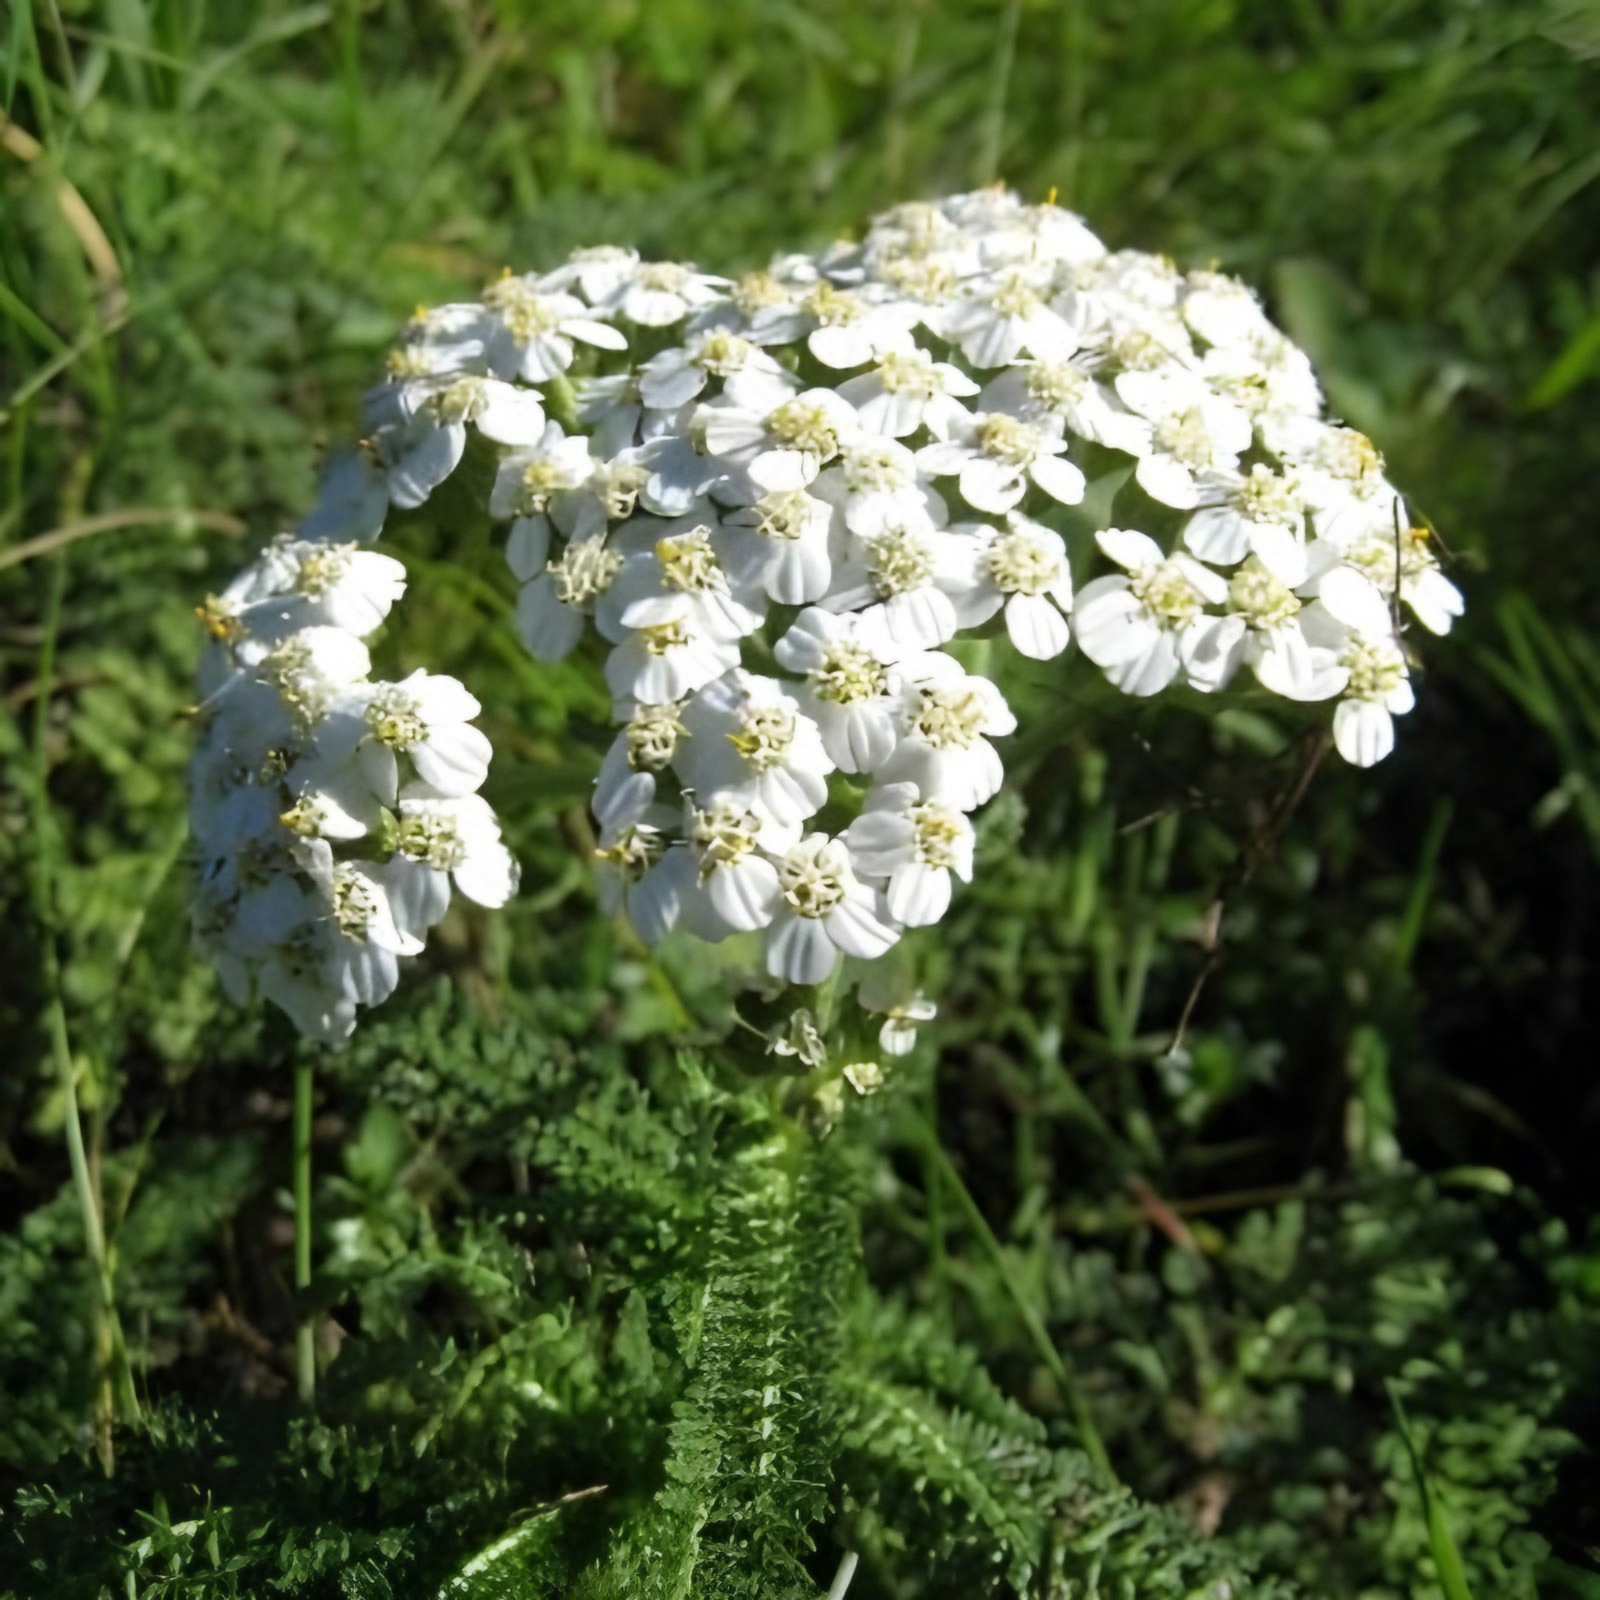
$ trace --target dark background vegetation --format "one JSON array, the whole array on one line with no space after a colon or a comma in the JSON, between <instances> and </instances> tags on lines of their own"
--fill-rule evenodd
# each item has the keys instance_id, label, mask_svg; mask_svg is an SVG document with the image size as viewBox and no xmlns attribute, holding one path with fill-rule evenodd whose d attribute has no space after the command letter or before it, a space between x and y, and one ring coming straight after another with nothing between
<instances>
[{"instance_id":1,"label":"dark background vegetation","mask_svg":"<svg viewBox=\"0 0 1600 1600\"><path fill-rule=\"evenodd\" d=\"M1358 1343L1461 1369L1462 1395L1436 1397L1433 1469L1456 1486L1478 1594L1527 1594L1538 1553L1503 1558L1501 1488L1565 1564L1540 1592L1593 1594L1594 1473L1564 1430L1594 1437L1594 1377L1562 1342L1596 1304L1600 1023L1600 557L1600 13L1589 3L1475 4L1434 0L809 0L474 0L293 6L177 0L15 0L0 17L6 123L0 165L0 1181L0 1487L19 1498L13 1555L72 1529L87 1586L163 1517L189 1462L218 1456L201 1417L247 1415L277 1443L291 1325L283 1189L288 1043L274 1026L229 1010L186 951L182 780L196 600L308 503L323 452L348 434L389 338L412 308L605 239L731 269L859 227L876 206L1001 178L1081 210L1106 239L1243 275L1316 360L1335 411L1373 436L1448 548L1469 613L1447 641L1422 641L1419 703L1393 759L1366 775L1325 764L1285 818L1306 746L1266 708L1143 715L1092 691L1079 664L1011 684L1040 732L1018 742L1015 785L986 823L984 875L923 959L945 1009L937 1049L906 1080L1058 1339L1073 1347L1121 1477L1338 1595L1430 1594L1427 1540L1401 1521L1381 1361L1350 1390L1295 1315L1350 1292ZM685 954L648 966L599 923L572 836L600 717L592 685L521 661L486 538L440 517L400 535L429 596L416 657L478 683L499 754L492 789L527 866L524 898L505 920L450 922L436 968L323 1084L321 1259L356 1449L387 1339L467 1342L509 1195L564 1194L561 1161L537 1141L583 1080L650 1079L720 987ZM928 1153L886 1113L864 1232L872 1281L976 1346L1011 1395L1048 1417L1009 1289ZM73 1487L95 1448L86 1309L49 1018L62 1005L148 1397L173 1417L153 1458L133 1442L118 1490ZM1223 948L1177 1056L1168 1051L1220 893ZM1392 1258L1418 1274L1396 1333L1367 1299ZM582 1487L527 1464L504 1475L513 1506ZM1295 1507L1276 1496L1320 1449L1369 1467L1331 1468ZM187 1572L194 1531L138 1558ZM885 1554L857 1582L911 1594ZM490 1500L462 1520L487 1538L506 1508ZM1296 1354L1250 1368L1252 1338ZM310 1558L290 1589L333 1580Z\"/></svg>"}]
</instances>

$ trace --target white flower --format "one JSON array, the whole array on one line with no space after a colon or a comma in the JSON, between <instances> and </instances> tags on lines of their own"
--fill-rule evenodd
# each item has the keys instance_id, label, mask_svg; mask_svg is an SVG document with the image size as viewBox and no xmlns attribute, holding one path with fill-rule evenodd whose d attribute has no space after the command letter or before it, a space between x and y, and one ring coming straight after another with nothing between
<instances>
[{"instance_id":1,"label":"white flower","mask_svg":"<svg viewBox=\"0 0 1600 1600\"><path fill-rule=\"evenodd\" d=\"M988 801L1001 788L1003 765L989 738L1014 732L1016 720L996 685L981 677L969 675L952 657L933 653L903 666L897 721L901 740L878 774L883 783L912 782L929 801L941 801L967 812Z\"/></svg>"},{"instance_id":2,"label":"white flower","mask_svg":"<svg viewBox=\"0 0 1600 1600\"><path fill-rule=\"evenodd\" d=\"M474 792L484 781L492 751L487 737L471 723L481 710L479 702L457 679L419 669L400 682L363 685L344 698L340 717L331 723L320 741L323 753L334 760L353 748L374 793L391 806L396 802L399 783L398 756L406 755L419 778L442 796L457 797Z\"/></svg>"},{"instance_id":3,"label":"white flower","mask_svg":"<svg viewBox=\"0 0 1600 1600\"><path fill-rule=\"evenodd\" d=\"M921 523L916 523L890 527L872 537L851 540L849 558L835 563L831 583L821 605L834 612L860 611L864 639L870 637L874 649L887 661L936 647L953 637L960 625L953 596L969 578L970 552L962 539Z\"/></svg>"},{"instance_id":4,"label":"white flower","mask_svg":"<svg viewBox=\"0 0 1600 1600\"><path fill-rule=\"evenodd\" d=\"M516 890L519 874L517 864L501 840L499 824L488 804L476 793L450 797L437 795L424 785L411 785L400 791L395 853L383 871L398 929L419 938L443 917L448 907L451 884L472 902L490 909L502 907Z\"/></svg>"},{"instance_id":5,"label":"white flower","mask_svg":"<svg viewBox=\"0 0 1600 1600\"><path fill-rule=\"evenodd\" d=\"M490 370L500 377L541 383L564 373L575 358L575 340L608 350L625 350L628 342L621 331L589 314L588 308L576 296L561 292L544 292L534 278L507 276L488 286L482 297L490 315L484 346Z\"/></svg>"},{"instance_id":6,"label":"white flower","mask_svg":"<svg viewBox=\"0 0 1600 1600\"><path fill-rule=\"evenodd\" d=\"M673 262L637 263L602 302L600 309L646 327L664 327L680 321L691 312L720 300L730 281L725 278L701 273L692 266Z\"/></svg>"},{"instance_id":7,"label":"white flower","mask_svg":"<svg viewBox=\"0 0 1600 1600\"><path fill-rule=\"evenodd\" d=\"M750 932L767 926L776 915L780 902L779 876L773 862L760 852L760 840L767 838L770 849L781 850L799 839L800 822L785 830L775 830L770 822L738 802L717 795L705 807L686 806L685 836L697 866L699 885L717 916L733 931Z\"/></svg>"},{"instance_id":8,"label":"white flower","mask_svg":"<svg viewBox=\"0 0 1600 1600\"><path fill-rule=\"evenodd\" d=\"M966 814L947 803L921 800L915 783L901 782L884 785L871 791L860 814L843 835L858 871L866 876L887 878L887 907L894 918L907 926L928 926L942 919L951 901L951 874L970 883L973 868L974 832Z\"/></svg>"},{"instance_id":9,"label":"white flower","mask_svg":"<svg viewBox=\"0 0 1600 1600\"><path fill-rule=\"evenodd\" d=\"M1143 697L1160 692L1178 675L1182 642L1200 620L1206 604L1223 602L1228 592L1227 581L1182 551L1168 558L1149 536L1136 531L1109 529L1096 535L1101 549L1128 572L1095 579L1079 591L1075 604L1073 632L1086 657L1105 669L1112 682L1125 692Z\"/></svg>"},{"instance_id":10,"label":"white flower","mask_svg":"<svg viewBox=\"0 0 1600 1600\"><path fill-rule=\"evenodd\" d=\"M739 662L738 639L759 626L762 613L744 602L757 596L733 591L718 561L709 526L691 521L670 526L652 549L626 556L613 584L602 599L596 620L605 636L620 641L605 665L607 682L617 700L656 704L679 701Z\"/></svg>"},{"instance_id":11,"label":"white flower","mask_svg":"<svg viewBox=\"0 0 1600 1600\"><path fill-rule=\"evenodd\" d=\"M826 367L843 370L882 360L891 352L911 347L910 329L919 319L919 307L896 296L874 300L857 291L837 288L824 278L794 304L761 308L750 318L750 337L760 344L787 343L804 336L810 353Z\"/></svg>"},{"instance_id":12,"label":"white flower","mask_svg":"<svg viewBox=\"0 0 1600 1600\"><path fill-rule=\"evenodd\" d=\"M733 510L724 515L725 563L732 580L747 587L761 587L780 604L797 605L818 599L827 589L832 571L830 539L836 508L800 489L763 492L753 503Z\"/></svg>"},{"instance_id":13,"label":"white flower","mask_svg":"<svg viewBox=\"0 0 1600 1600\"><path fill-rule=\"evenodd\" d=\"M729 381L721 398L704 406L700 413L706 448L711 455L743 466L759 492L805 488L858 429L855 410L832 389L813 388L773 405L770 386L736 377Z\"/></svg>"},{"instance_id":14,"label":"white flower","mask_svg":"<svg viewBox=\"0 0 1600 1600\"><path fill-rule=\"evenodd\" d=\"M1012 509L1022 501L1030 480L1060 503L1075 504L1082 500L1086 483L1080 469L1061 458L1068 445L1052 425L1025 422L1004 412L972 414L952 423L952 440L925 446L917 455L918 466L935 476L958 474L961 497L977 510L999 515Z\"/></svg>"},{"instance_id":15,"label":"white flower","mask_svg":"<svg viewBox=\"0 0 1600 1600\"><path fill-rule=\"evenodd\" d=\"M900 934L889 918L882 894L858 880L845 842L814 832L785 852L776 864L780 896L766 938L766 963L769 973L790 983L811 984L821 983L833 970L841 953L869 960L880 955L894 945Z\"/></svg>"},{"instance_id":16,"label":"white flower","mask_svg":"<svg viewBox=\"0 0 1600 1600\"><path fill-rule=\"evenodd\" d=\"M1150 449L1151 428L1147 420L1128 411L1094 375L1092 367L1081 359L1026 361L1008 368L983 389L980 402L984 411L1008 413L1024 421L1062 426L1085 439L1134 455L1142 455Z\"/></svg>"},{"instance_id":17,"label":"white flower","mask_svg":"<svg viewBox=\"0 0 1600 1600\"><path fill-rule=\"evenodd\" d=\"M1252 291L1237 281L1215 273L1192 274L1180 311L1191 329L1211 346L1202 359L1201 370L1218 389L1252 415L1275 414L1315 415L1321 406L1321 393L1308 356L1271 323Z\"/></svg>"},{"instance_id":18,"label":"white flower","mask_svg":"<svg viewBox=\"0 0 1600 1600\"><path fill-rule=\"evenodd\" d=\"M976 367L987 368L1009 365L1025 354L1048 360L1065 360L1076 349L1077 337L1069 322L1047 304L1024 271L1007 271L968 290L968 294L937 316L937 330L947 339L958 344L967 360Z\"/></svg>"},{"instance_id":19,"label":"white flower","mask_svg":"<svg viewBox=\"0 0 1600 1600\"><path fill-rule=\"evenodd\" d=\"M1231 472L1253 437L1249 418L1236 406L1216 395L1201 379L1182 371L1138 372L1122 372L1115 381L1117 395L1133 411L1149 420L1152 426L1152 449L1140 458L1135 473L1140 486L1156 501L1180 509L1192 508L1199 501L1198 475L1207 472Z\"/></svg>"},{"instance_id":20,"label":"white flower","mask_svg":"<svg viewBox=\"0 0 1600 1600\"><path fill-rule=\"evenodd\" d=\"M842 443L836 464L826 469L813 484L813 493L839 506L847 529L863 537L871 537L893 528L944 522L946 513L943 503L922 480L916 454L895 439L875 435L855 437Z\"/></svg>"},{"instance_id":21,"label":"white flower","mask_svg":"<svg viewBox=\"0 0 1600 1600\"><path fill-rule=\"evenodd\" d=\"M656 821L640 820L602 838L595 851L598 874L598 889L602 907L610 914L625 913L642 940L649 945L657 944L678 922L685 892L694 888L695 865L687 849L672 843Z\"/></svg>"},{"instance_id":22,"label":"white flower","mask_svg":"<svg viewBox=\"0 0 1600 1600\"><path fill-rule=\"evenodd\" d=\"M735 669L699 690L686 708L682 720L687 737L679 744L673 763L684 784L704 804L716 796L755 812L763 821L763 842L783 839L785 830L815 814L827 799L827 775L835 765L827 753L818 729L779 682Z\"/></svg>"},{"instance_id":23,"label":"white flower","mask_svg":"<svg viewBox=\"0 0 1600 1600\"><path fill-rule=\"evenodd\" d=\"M615 833L640 820L655 799L658 775L668 768L676 752L678 740L684 735L681 704L669 702L661 704L636 704L626 710L626 723L606 754L597 775L591 808L604 833Z\"/></svg>"},{"instance_id":24,"label":"white flower","mask_svg":"<svg viewBox=\"0 0 1600 1600\"><path fill-rule=\"evenodd\" d=\"M879 1048L887 1055L897 1057L907 1054L915 1047L918 1025L934 1020L938 1007L920 991L911 989L903 974L891 971L886 964L874 964L865 970L856 991L857 1002L865 1012L885 1017L878 1036Z\"/></svg>"},{"instance_id":25,"label":"white flower","mask_svg":"<svg viewBox=\"0 0 1600 1600\"><path fill-rule=\"evenodd\" d=\"M422 942L396 924L384 870L363 862L335 861L326 842L313 840L306 848L305 868L320 897L321 974L330 989L364 1005L376 1005L392 993L398 982L398 956L419 953Z\"/></svg>"},{"instance_id":26,"label":"white flower","mask_svg":"<svg viewBox=\"0 0 1600 1600\"><path fill-rule=\"evenodd\" d=\"M597 618L607 637L618 638L623 630L679 625L688 633L719 642L733 642L760 627L765 608L761 595L748 586L732 583L719 558L720 529L692 517L674 522L643 521L630 524L618 534L619 546L649 538L652 546L626 555L617 576L601 602Z\"/></svg>"},{"instance_id":27,"label":"white flower","mask_svg":"<svg viewBox=\"0 0 1600 1600\"><path fill-rule=\"evenodd\" d=\"M345 630L318 624L302 629L262 652L250 646L241 646L239 656L250 658L254 685L272 690L291 722L303 732L322 721L336 701L367 676L371 659L364 644ZM241 686L259 708L260 694L250 694L250 684L241 684L241 675L236 673L225 687Z\"/></svg>"},{"instance_id":28,"label":"white flower","mask_svg":"<svg viewBox=\"0 0 1600 1600\"><path fill-rule=\"evenodd\" d=\"M780 666L806 679L796 696L804 711L817 724L825 750L839 770L852 773L871 772L892 755L897 739L895 720L895 678L883 656L881 640L856 612L838 615L814 606L803 611L773 649Z\"/></svg>"},{"instance_id":29,"label":"white flower","mask_svg":"<svg viewBox=\"0 0 1600 1600\"><path fill-rule=\"evenodd\" d=\"M922 349L912 346L887 352L872 370L843 382L837 392L856 409L862 430L903 439L925 426L936 439L946 438L954 420L966 413L959 398L978 394L978 385L953 364L937 361Z\"/></svg>"},{"instance_id":30,"label":"white flower","mask_svg":"<svg viewBox=\"0 0 1600 1600\"><path fill-rule=\"evenodd\" d=\"M469 423L495 443L524 447L538 439L546 423L539 392L477 375L455 375L442 378L391 382L368 395L365 407L366 418L386 467L390 502L403 508L420 505L455 468L464 454Z\"/></svg>"},{"instance_id":31,"label":"white flower","mask_svg":"<svg viewBox=\"0 0 1600 1600\"><path fill-rule=\"evenodd\" d=\"M629 280L639 263L639 253L634 249L610 245L574 248L564 264L544 275L540 285L547 290L565 290L575 286L591 305L604 301Z\"/></svg>"},{"instance_id":32,"label":"white flower","mask_svg":"<svg viewBox=\"0 0 1600 1600\"><path fill-rule=\"evenodd\" d=\"M1351 638L1339 658L1338 669L1345 678L1344 697L1335 711L1334 741L1342 757L1360 767L1372 766L1389 754L1394 744L1393 716L1411 711L1415 700L1402 654L1392 641Z\"/></svg>"},{"instance_id":33,"label":"white flower","mask_svg":"<svg viewBox=\"0 0 1600 1600\"><path fill-rule=\"evenodd\" d=\"M1184 526L1183 541L1202 560L1219 565L1234 565L1252 553L1278 580L1293 589L1305 581L1308 572L1305 536L1306 504L1299 480L1290 468L1278 471L1258 462L1244 475L1228 472L1203 475L1198 484L1200 506Z\"/></svg>"},{"instance_id":34,"label":"white flower","mask_svg":"<svg viewBox=\"0 0 1600 1600\"><path fill-rule=\"evenodd\" d=\"M497 518L532 516L546 512L557 495L587 483L595 466L586 438L566 435L559 423L550 422L533 445L510 452L500 463L490 497L490 515Z\"/></svg>"},{"instance_id":35,"label":"white flower","mask_svg":"<svg viewBox=\"0 0 1600 1600\"><path fill-rule=\"evenodd\" d=\"M1263 420L1263 438L1267 447L1296 469L1319 536L1346 547L1375 532L1391 534L1406 521L1396 492L1385 476L1383 458L1370 439L1356 430L1305 417L1283 416Z\"/></svg>"},{"instance_id":36,"label":"white flower","mask_svg":"<svg viewBox=\"0 0 1600 1600\"><path fill-rule=\"evenodd\" d=\"M257 638L280 639L306 626L325 625L364 638L376 629L406 589L405 567L394 558L350 544L279 537L206 608L206 621L218 637L236 623Z\"/></svg>"},{"instance_id":37,"label":"white flower","mask_svg":"<svg viewBox=\"0 0 1600 1600\"><path fill-rule=\"evenodd\" d=\"M971 525L951 530L970 539L974 546L969 587L957 596L958 615L963 626L980 625L1003 608L1007 632L1018 652L1034 660L1052 659L1066 649L1071 636L1065 614L1071 611L1073 600L1072 580L1065 544L1059 534L1012 511L1004 533L986 525Z\"/></svg>"},{"instance_id":38,"label":"white flower","mask_svg":"<svg viewBox=\"0 0 1600 1600\"><path fill-rule=\"evenodd\" d=\"M317 502L295 531L304 540L351 540L364 543L376 539L383 528L389 502L387 474L375 450L367 447L333 455L323 473Z\"/></svg>"},{"instance_id":39,"label":"white flower","mask_svg":"<svg viewBox=\"0 0 1600 1600\"><path fill-rule=\"evenodd\" d=\"M1223 616L1203 615L1182 634L1179 649L1189 681L1208 692L1223 688L1246 662L1264 688L1297 701L1327 699L1341 690L1335 651L1313 645L1310 638L1323 636L1325 629L1307 636L1304 624L1317 621L1287 585L1256 556L1249 556L1228 581L1227 612Z\"/></svg>"},{"instance_id":40,"label":"white flower","mask_svg":"<svg viewBox=\"0 0 1600 1600\"><path fill-rule=\"evenodd\" d=\"M1406 527L1402 532L1374 530L1345 547L1329 539L1316 540L1309 553L1311 590L1319 593L1329 573L1342 568L1353 573L1370 586L1377 602L1385 607L1397 596L1429 631L1440 636L1449 632L1455 618L1463 614L1464 600L1458 588L1443 574L1430 548L1430 534L1425 527Z\"/></svg>"},{"instance_id":41,"label":"white flower","mask_svg":"<svg viewBox=\"0 0 1600 1600\"><path fill-rule=\"evenodd\" d=\"M602 536L570 541L556 558L520 589L516 609L516 627L527 649L539 660L551 662L565 658L576 646L598 599L605 594L623 565L623 553L609 548ZM526 530L529 543L516 552L521 570L537 570L537 527L531 523ZM548 548L548 529L543 535Z\"/></svg>"},{"instance_id":42,"label":"white flower","mask_svg":"<svg viewBox=\"0 0 1600 1600\"><path fill-rule=\"evenodd\" d=\"M644 405L660 410L675 410L698 397L712 377L726 380L740 374L746 379L746 392L754 393L758 384L765 382L772 391L771 405L778 405L798 387L791 375L753 342L725 328L713 328L689 335L684 344L658 353L641 367L637 392Z\"/></svg>"},{"instance_id":43,"label":"white flower","mask_svg":"<svg viewBox=\"0 0 1600 1600\"><path fill-rule=\"evenodd\" d=\"M294 802L278 814L278 822L298 837L348 841L363 838L381 826L384 797L375 791L364 766L350 752L340 751L331 755L315 753L295 761L285 773L283 783Z\"/></svg>"}]
</instances>

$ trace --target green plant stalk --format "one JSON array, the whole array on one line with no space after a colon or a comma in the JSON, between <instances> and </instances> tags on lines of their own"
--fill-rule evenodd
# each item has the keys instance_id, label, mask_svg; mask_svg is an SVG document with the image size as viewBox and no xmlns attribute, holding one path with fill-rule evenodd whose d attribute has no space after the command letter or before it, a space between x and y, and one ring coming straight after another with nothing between
<instances>
[{"instance_id":1,"label":"green plant stalk","mask_svg":"<svg viewBox=\"0 0 1600 1600\"><path fill-rule=\"evenodd\" d=\"M932 1127L919 1111L910 1112L926 1149L996 1267L1038 1353L1067 1398L1082 1447L1091 1460L1103 1487L1114 1487L1118 1481L1105 1446L1070 1369L1056 1347L1001 1244Z\"/></svg>"},{"instance_id":2,"label":"green plant stalk","mask_svg":"<svg viewBox=\"0 0 1600 1600\"><path fill-rule=\"evenodd\" d=\"M86 1246L96 1277L97 1297L93 1347L96 1354L96 1403L102 1464L109 1475L112 1465L110 1426L118 1412L136 1422L140 1413L115 1300L115 1290L98 1195L85 1148L74 1066L62 994L60 959L56 943L52 897L47 742L52 682L66 576L65 558L59 554L54 558L47 591L34 714L34 831L37 853L36 912L40 923L50 1038L61 1084L68 1155L84 1229Z\"/></svg>"},{"instance_id":3,"label":"green plant stalk","mask_svg":"<svg viewBox=\"0 0 1600 1600\"><path fill-rule=\"evenodd\" d=\"M1424 1513L1430 1548L1440 1587L1448 1600L1473 1600L1462 1560L1438 1496L1426 1475L1420 1454L1412 1437L1397 1385L1391 1378L1386 1385L1400 1435L1411 1466Z\"/></svg>"},{"instance_id":4,"label":"green plant stalk","mask_svg":"<svg viewBox=\"0 0 1600 1600\"><path fill-rule=\"evenodd\" d=\"M312 1248L311 1239L311 1193L313 1068L309 1061L297 1062L294 1071L293 1147L294 1244L294 1280L297 1300L301 1300L311 1283ZM298 1394L303 1404L314 1405L316 1384L315 1334L311 1314L304 1304L297 1305L296 1354Z\"/></svg>"}]
</instances>

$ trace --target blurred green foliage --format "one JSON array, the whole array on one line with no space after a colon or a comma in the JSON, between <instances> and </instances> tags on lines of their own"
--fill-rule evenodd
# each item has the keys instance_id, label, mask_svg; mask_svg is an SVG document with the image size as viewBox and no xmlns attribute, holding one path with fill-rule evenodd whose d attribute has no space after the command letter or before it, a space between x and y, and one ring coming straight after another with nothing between
<instances>
[{"instance_id":1,"label":"blurred green foliage","mask_svg":"<svg viewBox=\"0 0 1600 1600\"><path fill-rule=\"evenodd\" d=\"M415 5L12 0L0 34L0 700L0 1595L811 1595L857 1550L852 1595L1455 1597L1439 1521L1478 1600L1594 1590L1596 1378L1596 864L1600 841L1594 463L1600 459L1600 13L1577 0L1494 6L1443 0L856 0L431 0ZM835 1119L761 1059L717 1044L728 1002L715 957L673 951L648 964L595 915L581 813L605 710L578 669L534 670L513 638L499 557L445 502L397 536L423 600L422 658L473 679L498 750L491 790L525 866L524 894L503 919L453 915L421 977L319 1074L316 1310L326 1371L316 1420L293 1407L287 1035L228 1007L188 955L182 785L196 600L309 501L317 469L410 307L602 239L732 267L854 227L877 205L997 178L1078 207L1104 235L1252 279L1453 550L1469 617L1428 659L1419 710L1384 770L1319 771L1291 809L1308 753L1268 709L1148 714L1032 666L1006 684L1026 712L1007 794L984 817L984 876L915 959L943 1008L936 1043ZM60 1001L145 1424L109 1434L85 1244L62 1149L63 1091L47 1023Z\"/></svg>"}]
</instances>

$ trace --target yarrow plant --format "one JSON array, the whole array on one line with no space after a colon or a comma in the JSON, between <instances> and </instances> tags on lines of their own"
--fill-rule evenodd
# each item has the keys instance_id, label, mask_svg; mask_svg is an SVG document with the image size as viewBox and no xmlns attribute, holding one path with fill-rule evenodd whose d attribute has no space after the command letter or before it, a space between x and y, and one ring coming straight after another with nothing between
<instances>
[{"instance_id":1,"label":"yarrow plant","mask_svg":"<svg viewBox=\"0 0 1600 1600\"><path fill-rule=\"evenodd\" d=\"M366 643L404 589L400 564L369 549L390 509L421 505L477 446L495 457L487 510L504 528L522 641L541 662L591 648L612 696L617 730L592 796L603 894L650 943L679 927L704 940L758 934L772 980L810 986L939 920L974 867L973 814L1002 788L1000 741L1017 725L1001 689L950 647L989 634L1036 662L1076 649L1121 691L1146 698L1177 687L1217 696L1243 678L1291 701L1328 703L1336 749L1361 767L1385 758L1412 697L1404 617L1444 634L1463 604L1366 437L1326 417L1312 365L1236 279L1105 246L1075 214L993 189L889 210L855 243L784 256L736 281L610 247L580 251L553 272L503 276L477 300L418 312L368 401L363 449L334 466L317 509L203 609L212 636L192 808L203 859L198 934L235 993L257 988L311 1034L335 1041L388 992L456 891L487 907L509 898L517 872L479 795L491 755L465 687L421 670L399 683L371 682ZM1084 502L1090 474L1117 490L1119 525L1064 538L1062 509ZM890 1054L904 1049L928 1002L872 991Z\"/></svg>"}]
</instances>

